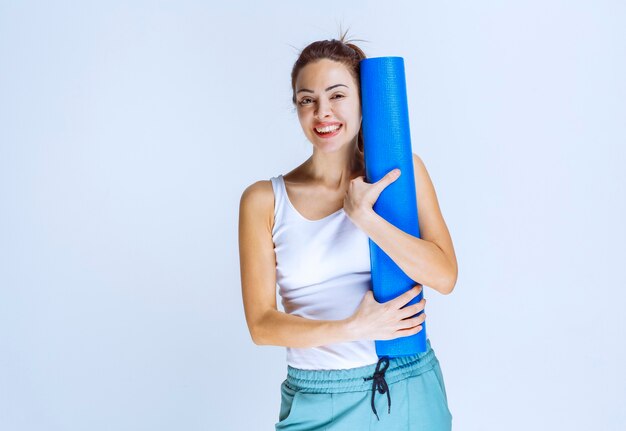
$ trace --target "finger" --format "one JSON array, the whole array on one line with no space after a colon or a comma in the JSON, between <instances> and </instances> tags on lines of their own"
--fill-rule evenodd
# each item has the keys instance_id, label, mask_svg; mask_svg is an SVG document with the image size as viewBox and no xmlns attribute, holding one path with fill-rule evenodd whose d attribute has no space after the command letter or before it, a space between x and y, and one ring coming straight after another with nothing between
<instances>
[{"instance_id":1,"label":"finger","mask_svg":"<svg viewBox=\"0 0 626 431\"><path fill-rule=\"evenodd\" d=\"M412 288L397 297L393 299L393 306L398 309L405 305L418 295L422 290L422 286L418 284Z\"/></svg>"},{"instance_id":2,"label":"finger","mask_svg":"<svg viewBox=\"0 0 626 431\"><path fill-rule=\"evenodd\" d=\"M380 192L399 177L401 173L400 169L397 168L390 171L386 174L378 181L375 184L376 187Z\"/></svg>"},{"instance_id":3,"label":"finger","mask_svg":"<svg viewBox=\"0 0 626 431\"><path fill-rule=\"evenodd\" d=\"M425 321L426 315L427 314L423 313L418 316L413 318L411 318L405 319L400 322L401 328L402 329L409 329L421 324Z\"/></svg>"},{"instance_id":4,"label":"finger","mask_svg":"<svg viewBox=\"0 0 626 431\"><path fill-rule=\"evenodd\" d=\"M405 318L413 316L418 313L425 309L426 298L422 298L422 300L414 304L403 307L400 314L401 319L405 319Z\"/></svg>"},{"instance_id":5,"label":"finger","mask_svg":"<svg viewBox=\"0 0 626 431\"><path fill-rule=\"evenodd\" d=\"M419 325L412 328L398 330L397 333L399 337L403 337L413 335L418 333L423 329L423 325Z\"/></svg>"}]
</instances>

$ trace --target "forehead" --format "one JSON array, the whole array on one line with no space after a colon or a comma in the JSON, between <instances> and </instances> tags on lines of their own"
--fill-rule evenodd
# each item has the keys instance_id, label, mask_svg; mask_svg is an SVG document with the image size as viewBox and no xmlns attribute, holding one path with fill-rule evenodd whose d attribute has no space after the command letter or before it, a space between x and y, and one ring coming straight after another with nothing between
<instances>
[{"instance_id":1,"label":"forehead","mask_svg":"<svg viewBox=\"0 0 626 431\"><path fill-rule=\"evenodd\" d=\"M323 59L307 65L301 69L296 80L296 91L302 88L321 91L328 86L341 83L353 89L354 83L352 76L346 67L342 63L327 59ZM345 86L340 88L345 90Z\"/></svg>"}]
</instances>

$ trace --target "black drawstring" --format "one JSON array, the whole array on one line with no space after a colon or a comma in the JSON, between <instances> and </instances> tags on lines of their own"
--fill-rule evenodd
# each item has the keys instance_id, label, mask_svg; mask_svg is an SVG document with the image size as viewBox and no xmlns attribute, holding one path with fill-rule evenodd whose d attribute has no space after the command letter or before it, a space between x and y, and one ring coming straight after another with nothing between
<instances>
[{"instance_id":1,"label":"black drawstring","mask_svg":"<svg viewBox=\"0 0 626 431\"><path fill-rule=\"evenodd\" d=\"M384 377L385 372L389 366L388 356L384 356L379 359L377 364L376 369L374 373L371 377L364 378L364 382L368 380L373 379L372 395L371 402L372 409L376 416L379 421L380 419L375 408L374 400L376 389L382 394L387 393L388 403L388 414L390 411L391 401L387 383ZM378 370L382 362L386 362L382 370Z\"/></svg>"}]
</instances>

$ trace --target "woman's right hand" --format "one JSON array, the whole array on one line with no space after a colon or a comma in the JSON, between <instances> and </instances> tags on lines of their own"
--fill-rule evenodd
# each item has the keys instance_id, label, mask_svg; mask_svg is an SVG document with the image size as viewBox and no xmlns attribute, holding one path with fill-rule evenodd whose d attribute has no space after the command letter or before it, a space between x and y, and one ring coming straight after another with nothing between
<instances>
[{"instance_id":1,"label":"woman's right hand","mask_svg":"<svg viewBox=\"0 0 626 431\"><path fill-rule=\"evenodd\" d=\"M364 296L358 308L352 316L346 320L348 327L353 339L388 340L413 335L421 331L426 314L422 312L419 316L410 317L424 310L426 298L414 304L401 308L422 292L422 286L418 284L412 288L395 298L384 303L380 303L375 299L371 288Z\"/></svg>"}]
</instances>

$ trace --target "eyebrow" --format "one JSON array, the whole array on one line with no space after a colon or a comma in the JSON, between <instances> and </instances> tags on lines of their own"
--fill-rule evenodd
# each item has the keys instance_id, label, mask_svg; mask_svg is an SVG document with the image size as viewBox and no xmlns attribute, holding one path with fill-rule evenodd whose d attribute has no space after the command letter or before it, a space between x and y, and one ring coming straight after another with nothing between
<instances>
[{"instance_id":1,"label":"eyebrow","mask_svg":"<svg viewBox=\"0 0 626 431\"><path fill-rule=\"evenodd\" d=\"M343 86L347 88L348 88L346 85L342 84L335 84L325 89L325 91L328 91L336 87ZM297 94L304 91L305 92L313 93L313 91L309 89L301 89L299 90L298 90L296 94Z\"/></svg>"}]
</instances>

